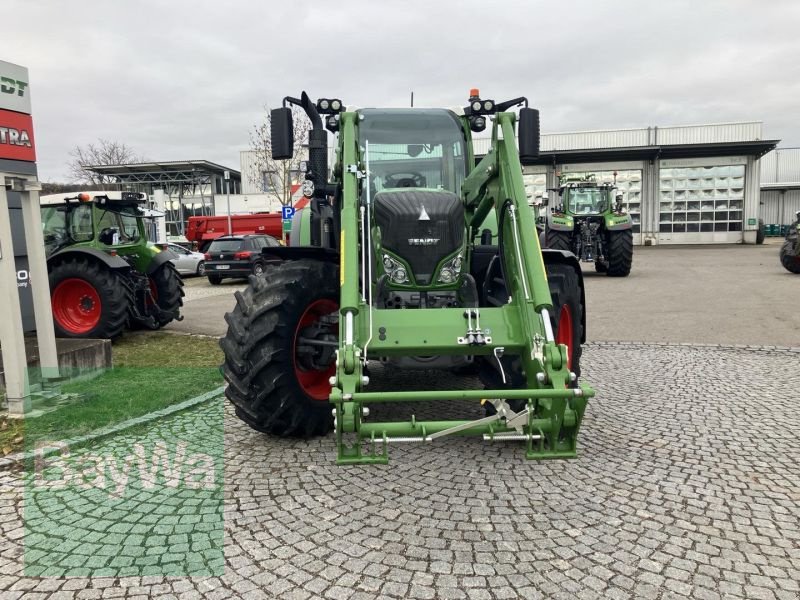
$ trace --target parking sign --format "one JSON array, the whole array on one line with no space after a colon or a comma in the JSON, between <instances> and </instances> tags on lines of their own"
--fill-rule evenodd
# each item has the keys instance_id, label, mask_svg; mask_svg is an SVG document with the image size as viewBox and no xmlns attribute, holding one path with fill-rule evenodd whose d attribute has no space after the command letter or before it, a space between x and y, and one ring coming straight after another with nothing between
<instances>
[{"instance_id":1,"label":"parking sign","mask_svg":"<svg viewBox=\"0 0 800 600\"><path fill-rule=\"evenodd\" d=\"M294 216L295 212L295 208L291 206L283 206L282 209L282 219L286 220L290 219Z\"/></svg>"}]
</instances>

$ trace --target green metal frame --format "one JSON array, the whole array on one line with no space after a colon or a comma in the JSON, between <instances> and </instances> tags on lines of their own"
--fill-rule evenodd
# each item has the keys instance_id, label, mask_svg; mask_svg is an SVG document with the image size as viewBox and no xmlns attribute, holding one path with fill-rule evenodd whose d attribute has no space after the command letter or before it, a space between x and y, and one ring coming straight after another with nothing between
<instances>
[{"instance_id":1,"label":"green metal frame","mask_svg":"<svg viewBox=\"0 0 800 600\"><path fill-rule=\"evenodd\" d=\"M457 340L465 335L468 322L463 308L420 309L401 311L367 307L359 294L359 174L366 168L358 147L358 112L341 112L337 172L342 188L340 256L340 331L335 380L330 397L336 420L337 463L342 464L386 463L391 440L428 442L440 432L457 435L483 435L489 440L498 440L510 435L526 442L526 458L535 459L575 457L577 436L587 401L595 393L589 386L571 387L572 377L567 368L567 347L547 340L543 311L553 310L541 249L537 237L524 234L535 230L534 215L528 206L515 139L515 113L498 113L494 120L491 149L464 181L461 194L465 205L470 238L474 239L486 217L508 202L508 216L502 220L504 268L510 299L505 306L479 309L480 329L492 341L483 345L460 345ZM527 386L523 389L469 390L406 392L391 391L369 392L363 370L364 349L369 339L368 356L467 355L492 357L496 348L503 348L505 354L519 355ZM474 421L394 422L368 422L366 404L376 403L458 399L489 400L499 408L499 416ZM527 400L526 409L514 414L500 400ZM468 164L474 164L470 132L466 119L462 119L468 150ZM468 265L471 244L463 261ZM358 169L345 168L356 164Z\"/></svg>"}]
</instances>

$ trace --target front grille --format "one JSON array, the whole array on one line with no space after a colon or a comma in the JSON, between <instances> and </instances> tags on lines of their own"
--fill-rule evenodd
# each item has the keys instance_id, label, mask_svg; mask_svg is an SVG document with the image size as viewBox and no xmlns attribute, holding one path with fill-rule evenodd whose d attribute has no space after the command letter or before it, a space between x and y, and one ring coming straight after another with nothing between
<instances>
[{"instance_id":1,"label":"front grille","mask_svg":"<svg viewBox=\"0 0 800 600\"><path fill-rule=\"evenodd\" d=\"M457 195L447 191L405 189L401 191L384 191L377 193L374 200L376 225L380 228L383 247L401 257L408 262L417 282L426 285L430 283L437 265L442 259L458 250L463 245L465 225L465 220L463 204ZM424 213L429 219L419 219Z\"/></svg>"}]
</instances>

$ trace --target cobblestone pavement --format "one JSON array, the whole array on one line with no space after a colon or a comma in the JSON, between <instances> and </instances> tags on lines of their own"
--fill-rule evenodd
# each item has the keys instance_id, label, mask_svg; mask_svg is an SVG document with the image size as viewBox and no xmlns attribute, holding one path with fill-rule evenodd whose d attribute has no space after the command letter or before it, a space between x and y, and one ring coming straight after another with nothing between
<instances>
[{"instance_id":1,"label":"cobblestone pavement","mask_svg":"<svg viewBox=\"0 0 800 600\"><path fill-rule=\"evenodd\" d=\"M18 475L1 473L0 598L312 598L349 599L372 598L732 598L797 599L800 595L800 419L795 408L800 381L800 351L609 343L589 345L584 355L584 378L598 389L598 397L590 401L579 444L580 457L574 461L525 462L520 448L460 438L429 445L393 446L389 466L338 467L333 464L334 446L331 438L307 442L270 439L247 428L226 411L225 574L219 577L179 578L157 576L53 579L22 578L21 482ZM177 428L202 416L213 407L174 417ZM472 405L439 407L441 413L478 414ZM375 385L397 385L390 374L373 372Z\"/></svg>"}]
</instances>

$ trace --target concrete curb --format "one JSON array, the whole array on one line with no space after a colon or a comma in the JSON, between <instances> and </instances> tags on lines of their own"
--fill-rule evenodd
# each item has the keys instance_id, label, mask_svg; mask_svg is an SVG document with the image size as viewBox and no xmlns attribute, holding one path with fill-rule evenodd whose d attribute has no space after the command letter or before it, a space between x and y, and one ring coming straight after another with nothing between
<instances>
[{"instance_id":1,"label":"concrete curb","mask_svg":"<svg viewBox=\"0 0 800 600\"><path fill-rule=\"evenodd\" d=\"M217 388L199 396L192 398L153 412L102 428L90 434L61 441L70 448L75 448L121 432L127 429L178 413L217 398L223 395L225 387L221 386ZM19 452L0 458L0 471L9 470L17 465L23 464L34 457L34 452ZM42 457L60 452L60 448L48 448L41 453Z\"/></svg>"}]
</instances>

